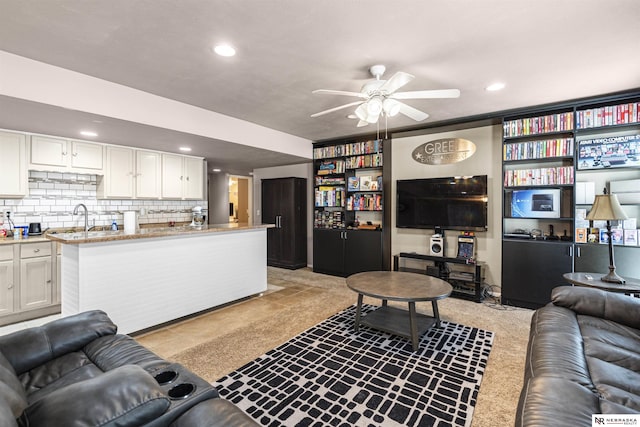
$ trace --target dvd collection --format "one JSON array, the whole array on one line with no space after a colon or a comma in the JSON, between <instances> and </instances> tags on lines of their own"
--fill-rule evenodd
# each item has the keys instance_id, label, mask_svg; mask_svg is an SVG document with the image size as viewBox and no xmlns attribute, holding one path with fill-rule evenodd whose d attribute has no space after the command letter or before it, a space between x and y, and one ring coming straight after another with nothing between
<instances>
[{"instance_id":1,"label":"dvd collection","mask_svg":"<svg viewBox=\"0 0 640 427\"><path fill-rule=\"evenodd\" d=\"M573 156L574 146L574 138L561 138L555 139L505 144L503 147L503 160L508 161L518 160L539 159L554 157L560 157Z\"/></svg>"},{"instance_id":2,"label":"dvd collection","mask_svg":"<svg viewBox=\"0 0 640 427\"><path fill-rule=\"evenodd\" d=\"M382 211L382 194L361 194L357 193L352 195L347 198L346 207L348 211Z\"/></svg>"},{"instance_id":3,"label":"dvd collection","mask_svg":"<svg viewBox=\"0 0 640 427\"><path fill-rule=\"evenodd\" d=\"M504 182L504 187L540 185L569 185L574 183L574 170L572 166L564 166L558 167L531 169L511 170L505 171Z\"/></svg>"},{"instance_id":4,"label":"dvd collection","mask_svg":"<svg viewBox=\"0 0 640 427\"><path fill-rule=\"evenodd\" d=\"M519 119L504 121L503 126L503 133L504 137L515 137L555 132L573 131L574 122L574 116L573 112L566 112L536 117L531 117Z\"/></svg>"},{"instance_id":5,"label":"dvd collection","mask_svg":"<svg viewBox=\"0 0 640 427\"><path fill-rule=\"evenodd\" d=\"M581 110L576 112L576 129L582 129L606 126L627 124L640 122L640 101L633 103L626 103L617 105Z\"/></svg>"},{"instance_id":6,"label":"dvd collection","mask_svg":"<svg viewBox=\"0 0 640 427\"><path fill-rule=\"evenodd\" d=\"M382 151L383 140L371 140L369 141L335 145L330 146L314 148L313 153L314 159L323 159L327 158L348 156L377 153Z\"/></svg>"}]
</instances>

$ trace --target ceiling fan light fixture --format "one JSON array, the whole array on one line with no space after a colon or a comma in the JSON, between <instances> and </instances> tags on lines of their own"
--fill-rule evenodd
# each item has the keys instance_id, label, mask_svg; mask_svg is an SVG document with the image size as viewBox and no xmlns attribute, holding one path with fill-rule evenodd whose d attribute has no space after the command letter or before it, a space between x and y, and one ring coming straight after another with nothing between
<instances>
[{"instance_id":1,"label":"ceiling fan light fixture","mask_svg":"<svg viewBox=\"0 0 640 427\"><path fill-rule=\"evenodd\" d=\"M367 112L369 116L376 116L376 120L378 115L382 112L383 108L383 104L382 100L378 97L374 97L368 101L367 104Z\"/></svg>"},{"instance_id":2,"label":"ceiling fan light fixture","mask_svg":"<svg viewBox=\"0 0 640 427\"><path fill-rule=\"evenodd\" d=\"M368 115L367 110L367 104L366 102L359 105L354 112L358 119L362 121L366 121Z\"/></svg>"},{"instance_id":3,"label":"ceiling fan light fixture","mask_svg":"<svg viewBox=\"0 0 640 427\"><path fill-rule=\"evenodd\" d=\"M390 117L393 117L397 115L400 111L400 104L398 101L388 98L383 101L383 109L386 115Z\"/></svg>"}]
</instances>

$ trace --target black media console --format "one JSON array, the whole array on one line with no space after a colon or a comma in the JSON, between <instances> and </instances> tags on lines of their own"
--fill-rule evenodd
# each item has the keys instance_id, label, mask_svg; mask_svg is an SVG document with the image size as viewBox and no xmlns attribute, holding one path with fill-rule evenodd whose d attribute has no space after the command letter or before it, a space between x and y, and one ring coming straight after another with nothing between
<instances>
[{"instance_id":1,"label":"black media console","mask_svg":"<svg viewBox=\"0 0 640 427\"><path fill-rule=\"evenodd\" d=\"M436 256L425 255L414 253L401 253L398 255L394 255L394 260L393 271L404 271L425 274L437 277L450 283L453 288L452 296L471 300L477 302L481 302L483 298L482 287L484 276L484 270L485 264L481 262L472 262L463 258L451 258ZM401 266L400 262L402 258L426 261L429 263L424 268Z\"/></svg>"}]
</instances>

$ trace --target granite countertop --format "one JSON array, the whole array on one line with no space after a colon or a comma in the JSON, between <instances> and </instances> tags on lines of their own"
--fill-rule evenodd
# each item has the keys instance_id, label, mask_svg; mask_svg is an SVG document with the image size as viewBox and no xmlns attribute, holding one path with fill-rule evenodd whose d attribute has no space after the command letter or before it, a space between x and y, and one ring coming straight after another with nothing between
<instances>
[{"instance_id":1,"label":"granite countertop","mask_svg":"<svg viewBox=\"0 0 640 427\"><path fill-rule=\"evenodd\" d=\"M47 242L51 241L44 236L46 235L41 235L37 236L30 236L16 240L11 237L4 238L4 239L0 238L0 245L8 244L27 243Z\"/></svg>"},{"instance_id":2,"label":"granite countertop","mask_svg":"<svg viewBox=\"0 0 640 427\"><path fill-rule=\"evenodd\" d=\"M43 240L51 240L62 243L70 244L95 243L146 238L170 237L194 235L199 235L205 233L225 232L234 231L243 231L255 229L270 228L275 226L271 224L261 224L257 225L249 224L227 223L229 224L213 224L198 226L181 226L169 227L165 226L159 227L147 227L138 229L132 233L128 233L122 230L114 231L97 231L65 233L48 233ZM25 242L28 240L20 240L14 242Z\"/></svg>"}]
</instances>

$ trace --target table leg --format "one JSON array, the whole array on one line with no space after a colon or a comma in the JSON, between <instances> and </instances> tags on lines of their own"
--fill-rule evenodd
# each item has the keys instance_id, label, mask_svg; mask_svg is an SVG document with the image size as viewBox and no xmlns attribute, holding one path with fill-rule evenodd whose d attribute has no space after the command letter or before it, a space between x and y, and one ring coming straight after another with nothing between
<instances>
[{"instance_id":1,"label":"table leg","mask_svg":"<svg viewBox=\"0 0 640 427\"><path fill-rule=\"evenodd\" d=\"M432 301L432 306L434 317L436 320L436 326L439 327L440 327L440 318L437 304L437 300L433 300L435 301Z\"/></svg>"},{"instance_id":2,"label":"table leg","mask_svg":"<svg viewBox=\"0 0 640 427\"><path fill-rule=\"evenodd\" d=\"M361 318L361 309L363 300L363 296L362 294L358 294L358 298L357 305L356 315L354 327L355 332L358 332Z\"/></svg>"},{"instance_id":3,"label":"table leg","mask_svg":"<svg viewBox=\"0 0 640 427\"><path fill-rule=\"evenodd\" d=\"M382 306L385 307L388 305L388 301L383 299L382 302Z\"/></svg>"},{"instance_id":4,"label":"table leg","mask_svg":"<svg viewBox=\"0 0 640 427\"><path fill-rule=\"evenodd\" d=\"M415 301L410 301L412 302L408 302L409 308L410 331L412 344L413 346L413 352L418 351L419 348L417 326L416 312Z\"/></svg>"}]
</instances>

